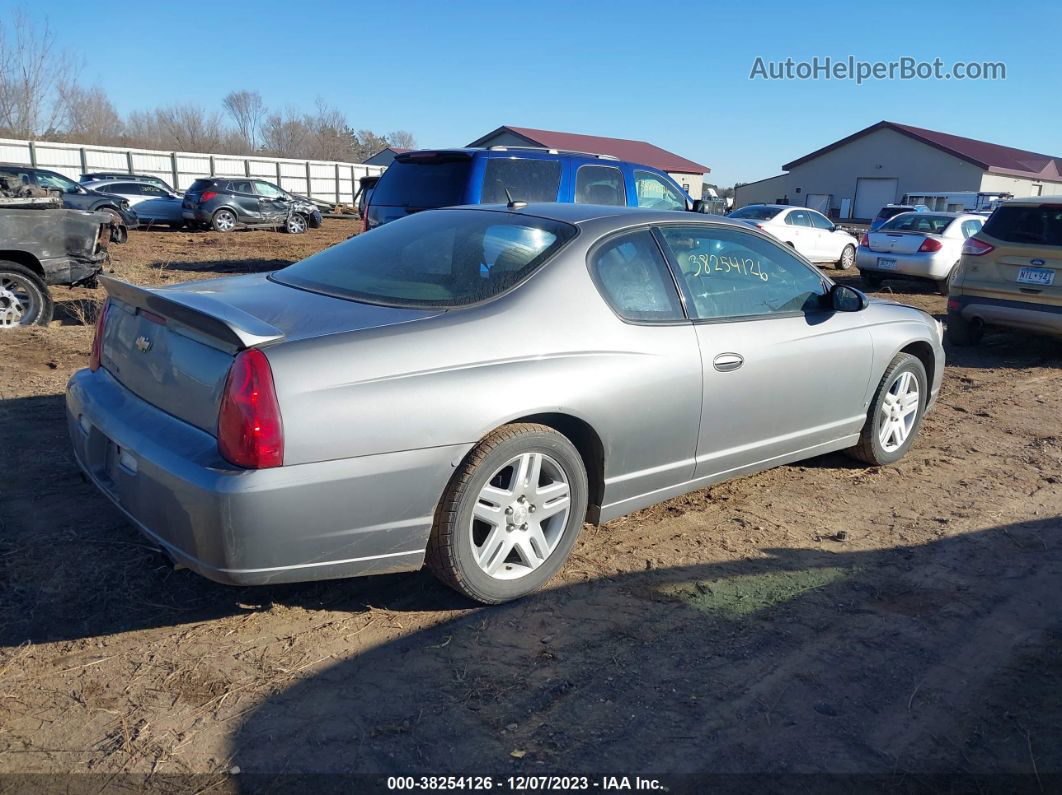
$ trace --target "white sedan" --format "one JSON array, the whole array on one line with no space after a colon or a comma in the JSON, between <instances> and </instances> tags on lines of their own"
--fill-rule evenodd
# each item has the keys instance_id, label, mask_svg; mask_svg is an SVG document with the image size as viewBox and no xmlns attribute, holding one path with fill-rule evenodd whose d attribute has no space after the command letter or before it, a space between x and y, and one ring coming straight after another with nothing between
<instances>
[{"instance_id":1,"label":"white sedan","mask_svg":"<svg viewBox=\"0 0 1062 795\"><path fill-rule=\"evenodd\" d=\"M823 214L810 208L784 205L759 204L745 206L729 214L730 218L742 220L772 235L793 248L811 262L818 264L831 264L842 270L850 269L854 264L858 242L855 237L839 228Z\"/></svg>"}]
</instances>

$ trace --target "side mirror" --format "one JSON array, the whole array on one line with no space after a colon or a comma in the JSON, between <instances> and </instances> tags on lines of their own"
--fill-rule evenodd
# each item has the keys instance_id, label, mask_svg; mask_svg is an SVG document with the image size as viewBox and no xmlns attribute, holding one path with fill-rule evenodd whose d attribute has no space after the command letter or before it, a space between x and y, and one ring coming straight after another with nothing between
<instances>
[{"instance_id":1,"label":"side mirror","mask_svg":"<svg viewBox=\"0 0 1062 795\"><path fill-rule=\"evenodd\" d=\"M829 293L829 299L830 305L834 311L845 312L856 312L865 309L869 304L869 298L862 292L850 286L843 284L834 284Z\"/></svg>"}]
</instances>

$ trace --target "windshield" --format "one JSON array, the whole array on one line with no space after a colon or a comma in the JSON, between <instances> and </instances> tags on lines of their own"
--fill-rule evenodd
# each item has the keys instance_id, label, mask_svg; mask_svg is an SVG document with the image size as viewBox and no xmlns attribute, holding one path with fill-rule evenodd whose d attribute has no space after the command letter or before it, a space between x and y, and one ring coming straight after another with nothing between
<instances>
[{"instance_id":1,"label":"windshield","mask_svg":"<svg viewBox=\"0 0 1062 795\"><path fill-rule=\"evenodd\" d=\"M441 155L412 160L395 160L382 175L372 196L372 204L378 205L420 209L444 207L463 203L472 160L465 156L448 156Z\"/></svg>"},{"instance_id":2,"label":"windshield","mask_svg":"<svg viewBox=\"0 0 1062 795\"><path fill-rule=\"evenodd\" d=\"M915 232L929 234L941 234L955 219L951 217L912 212L896 216L881 226L878 230L883 232L890 231Z\"/></svg>"},{"instance_id":3,"label":"windshield","mask_svg":"<svg viewBox=\"0 0 1062 795\"><path fill-rule=\"evenodd\" d=\"M524 280L577 232L574 226L546 219L488 211L458 210L419 213L381 227L323 251L271 275L274 281L321 293L373 303L417 307L453 307L471 304L495 296Z\"/></svg>"},{"instance_id":4,"label":"windshield","mask_svg":"<svg viewBox=\"0 0 1062 795\"><path fill-rule=\"evenodd\" d=\"M747 206L730 213L729 217L741 219L764 220L768 220L776 216L782 208L761 206Z\"/></svg>"}]
</instances>

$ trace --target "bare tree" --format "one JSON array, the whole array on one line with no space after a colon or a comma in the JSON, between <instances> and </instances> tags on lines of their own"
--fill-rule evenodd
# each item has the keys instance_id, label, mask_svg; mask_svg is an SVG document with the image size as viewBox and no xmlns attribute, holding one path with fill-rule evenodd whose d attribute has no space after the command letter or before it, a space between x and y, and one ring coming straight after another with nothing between
<instances>
[{"instance_id":1,"label":"bare tree","mask_svg":"<svg viewBox=\"0 0 1062 795\"><path fill-rule=\"evenodd\" d=\"M388 146L389 142L387 138L379 135L368 129L360 129L355 134L355 145L352 153L354 162L363 162L375 153Z\"/></svg>"},{"instance_id":2,"label":"bare tree","mask_svg":"<svg viewBox=\"0 0 1062 795\"><path fill-rule=\"evenodd\" d=\"M173 149L196 152L213 152L219 150L226 137L223 123L219 112L210 112L199 106L188 104L182 104L160 108L155 111L158 129L167 149Z\"/></svg>"},{"instance_id":3,"label":"bare tree","mask_svg":"<svg viewBox=\"0 0 1062 795\"><path fill-rule=\"evenodd\" d=\"M112 103L100 87L84 88L75 83L61 87L61 94L66 107L66 122L64 126L64 137L72 141L111 145L124 142L125 124Z\"/></svg>"},{"instance_id":4,"label":"bare tree","mask_svg":"<svg viewBox=\"0 0 1062 795\"><path fill-rule=\"evenodd\" d=\"M416 141L412 133L405 130L396 130L387 134L386 138L388 145L395 148L408 149L416 149Z\"/></svg>"},{"instance_id":5,"label":"bare tree","mask_svg":"<svg viewBox=\"0 0 1062 795\"><path fill-rule=\"evenodd\" d=\"M305 150L310 133L303 118L292 109L289 108L282 112L274 112L265 119L261 132L263 146L266 151L275 156L282 157L298 157L299 153Z\"/></svg>"},{"instance_id":6,"label":"bare tree","mask_svg":"<svg viewBox=\"0 0 1062 795\"><path fill-rule=\"evenodd\" d=\"M21 138L31 138L54 135L63 124L67 109L60 88L73 84L76 70L73 60L68 53L57 49L54 36L47 24L40 28L35 27L22 10L17 10L8 21L0 19L0 127L9 135Z\"/></svg>"},{"instance_id":7,"label":"bare tree","mask_svg":"<svg viewBox=\"0 0 1062 795\"><path fill-rule=\"evenodd\" d=\"M251 152L257 150L259 128L266 113L266 107L259 92L249 90L231 91L223 100L223 106L235 123L239 134L243 138Z\"/></svg>"}]
</instances>

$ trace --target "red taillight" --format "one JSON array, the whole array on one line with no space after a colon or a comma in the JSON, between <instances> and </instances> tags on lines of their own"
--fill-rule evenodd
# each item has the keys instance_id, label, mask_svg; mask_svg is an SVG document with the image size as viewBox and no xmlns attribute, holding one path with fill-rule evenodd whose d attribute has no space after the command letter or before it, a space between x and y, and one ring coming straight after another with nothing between
<instances>
[{"instance_id":1,"label":"red taillight","mask_svg":"<svg viewBox=\"0 0 1062 795\"><path fill-rule=\"evenodd\" d=\"M109 300L104 303L99 312L96 323L95 332L91 348L89 365L90 371L95 372L100 368L104 333L107 313L108 313L110 306Z\"/></svg>"},{"instance_id":2,"label":"red taillight","mask_svg":"<svg viewBox=\"0 0 1062 795\"><path fill-rule=\"evenodd\" d=\"M947 302L947 308L950 310L958 310L960 307L960 302L956 299L949 299Z\"/></svg>"},{"instance_id":3,"label":"red taillight","mask_svg":"<svg viewBox=\"0 0 1062 795\"><path fill-rule=\"evenodd\" d=\"M980 256L988 253L994 250L994 246L972 237L966 240L962 248L961 253L965 255Z\"/></svg>"},{"instance_id":4,"label":"red taillight","mask_svg":"<svg viewBox=\"0 0 1062 795\"><path fill-rule=\"evenodd\" d=\"M259 349L248 349L237 355L230 369L220 407L218 426L218 446L220 454L228 461L240 467L258 469L282 466L284 450L283 427L271 370L267 357Z\"/></svg>"},{"instance_id":5,"label":"red taillight","mask_svg":"<svg viewBox=\"0 0 1062 795\"><path fill-rule=\"evenodd\" d=\"M936 239L930 238L926 238L918 249L918 252L923 253L928 253L938 251L942 248L942 243Z\"/></svg>"},{"instance_id":6,"label":"red taillight","mask_svg":"<svg viewBox=\"0 0 1062 795\"><path fill-rule=\"evenodd\" d=\"M870 246L868 233L863 233L859 241L859 245L868 249Z\"/></svg>"},{"instance_id":7,"label":"red taillight","mask_svg":"<svg viewBox=\"0 0 1062 795\"><path fill-rule=\"evenodd\" d=\"M217 192L209 191L201 194L200 199L201 202L205 202L210 200L214 198L218 195Z\"/></svg>"}]
</instances>

